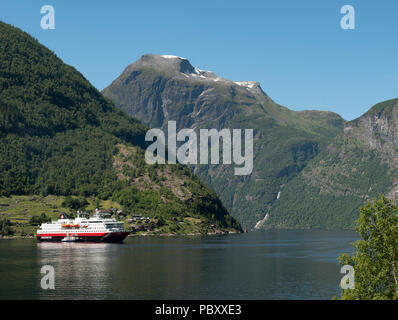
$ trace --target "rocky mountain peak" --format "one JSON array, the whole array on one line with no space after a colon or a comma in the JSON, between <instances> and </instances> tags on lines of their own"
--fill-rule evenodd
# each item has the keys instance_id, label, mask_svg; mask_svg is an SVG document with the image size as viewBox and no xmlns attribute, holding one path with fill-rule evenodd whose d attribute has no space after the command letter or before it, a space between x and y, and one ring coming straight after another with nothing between
<instances>
[{"instance_id":1,"label":"rocky mountain peak","mask_svg":"<svg viewBox=\"0 0 398 320\"><path fill-rule=\"evenodd\" d=\"M233 81L219 77L211 71L206 70L202 70L193 66L188 59L179 56L173 55L143 54L141 58L126 68L121 77L127 79L128 82L135 79L137 75L143 71L143 69L151 69L157 72L165 74L172 78L184 79L188 81L195 82L206 83L210 85L216 84L229 86L233 86L238 89L251 91L251 93L260 94L265 94L258 82L252 81Z\"/></svg>"},{"instance_id":2,"label":"rocky mountain peak","mask_svg":"<svg viewBox=\"0 0 398 320\"><path fill-rule=\"evenodd\" d=\"M125 72L129 73L135 70L146 68L150 68L155 69L158 71L162 71L175 74L183 73L186 74L196 73L195 69L187 59L178 56L170 55L144 54L141 58L126 68Z\"/></svg>"}]
</instances>

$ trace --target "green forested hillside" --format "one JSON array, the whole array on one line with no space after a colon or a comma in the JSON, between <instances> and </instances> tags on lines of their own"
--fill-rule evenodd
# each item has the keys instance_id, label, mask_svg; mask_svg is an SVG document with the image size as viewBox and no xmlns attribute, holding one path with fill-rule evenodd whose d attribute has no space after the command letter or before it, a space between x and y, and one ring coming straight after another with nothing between
<instances>
[{"instance_id":1,"label":"green forested hillside","mask_svg":"<svg viewBox=\"0 0 398 320\"><path fill-rule=\"evenodd\" d=\"M47 49L26 34L1 22L0 27L0 133L1 137L0 152L0 194L21 194L29 192L39 192L59 194L78 193L98 193L101 188L115 180L109 170L112 164L112 156L116 151L115 144L121 140L138 145L143 145L144 126L134 119L128 119L107 102L95 88L78 72L73 67L66 65Z\"/></svg>"},{"instance_id":2,"label":"green forested hillside","mask_svg":"<svg viewBox=\"0 0 398 320\"><path fill-rule=\"evenodd\" d=\"M268 220L264 223L264 227L277 227L294 228L298 227L311 228L353 228L358 217L358 208L368 200L383 194L396 201L398 189L398 149L396 144L398 136L398 99L383 102L376 105L360 118L347 123L343 131L290 183L282 191L280 198L270 209Z\"/></svg>"},{"instance_id":3,"label":"green forested hillside","mask_svg":"<svg viewBox=\"0 0 398 320\"><path fill-rule=\"evenodd\" d=\"M171 168L149 166L144 163L143 149L146 127L136 120L125 115L108 101L74 68L65 64L50 51L27 34L0 21L0 196L22 195L27 194L93 197L104 199L113 199L121 204L130 212L139 212L148 216L164 216L166 220L175 225L173 232L182 232L184 223L173 218L178 217L182 218L191 216L200 219L203 224L194 230L200 232L214 225L213 229L241 230L239 224L230 217L215 194L205 186L186 168L179 166ZM130 150L135 149L123 155L120 150ZM159 174L159 169L165 173ZM128 170L133 166L135 170Z\"/></svg>"}]
</instances>

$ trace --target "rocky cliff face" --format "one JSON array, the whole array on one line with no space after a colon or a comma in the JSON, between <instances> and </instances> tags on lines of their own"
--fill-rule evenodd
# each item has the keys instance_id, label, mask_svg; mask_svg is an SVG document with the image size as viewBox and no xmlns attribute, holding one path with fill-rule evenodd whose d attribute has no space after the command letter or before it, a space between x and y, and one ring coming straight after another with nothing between
<instances>
[{"instance_id":1,"label":"rocky cliff face","mask_svg":"<svg viewBox=\"0 0 398 320\"><path fill-rule=\"evenodd\" d=\"M336 114L329 112L311 111L295 112L277 104L263 91L258 83L249 81L237 82L219 77L212 72L201 70L192 66L188 60L180 57L152 55L148 54L126 68L123 72L110 86L103 90L103 94L112 100L123 111L141 120L150 127L165 128L170 120L176 121L178 130L182 128L254 129L254 168L251 176L234 176L233 167L226 165L197 165L194 169L201 179L215 190L231 213L241 221L244 227L251 228L266 215L269 209L276 200L281 188L294 178L326 145L342 128L344 123L343 119Z\"/></svg>"},{"instance_id":2,"label":"rocky cliff face","mask_svg":"<svg viewBox=\"0 0 398 320\"><path fill-rule=\"evenodd\" d=\"M377 105L371 109L366 114L355 120L347 124L344 130L345 132L354 134L356 138L362 140L369 148L382 150L385 147L389 145L396 145L398 141L398 104L397 100L390 100Z\"/></svg>"},{"instance_id":3,"label":"rocky cliff face","mask_svg":"<svg viewBox=\"0 0 398 320\"><path fill-rule=\"evenodd\" d=\"M379 104L370 109L367 113L355 120L347 123L341 133L333 139L326 149L317 156L285 189L280 200L272 208L268 225L282 225L292 227L302 223L299 217L312 216L305 222L307 227L327 227L332 225L338 227L352 227L358 216L358 209L366 200L384 194L397 201L398 181L398 149L397 145L398 137L398 100L391 100ZM301 212L307 212L304 216Z\"/></svg>"},{"instance_id":4,"label":"rocky cliff face","mask_svg":"<svg viewBox=\"0 0 398 320\"><path fill-rule=\"evenodd\" d=\"M380 159L383 164L387 164L390 173L391 185L386 191L388 196L394 199L396 198L396 191L398 188L398 181L395 174L395 170L398 170L398 100L389 100L375 106L371 109L363 116L347 125L344 130L348 134L352 134L357 140L362 142L369 150L374 150L378 152Z\"/></svg>"}]
</instances>

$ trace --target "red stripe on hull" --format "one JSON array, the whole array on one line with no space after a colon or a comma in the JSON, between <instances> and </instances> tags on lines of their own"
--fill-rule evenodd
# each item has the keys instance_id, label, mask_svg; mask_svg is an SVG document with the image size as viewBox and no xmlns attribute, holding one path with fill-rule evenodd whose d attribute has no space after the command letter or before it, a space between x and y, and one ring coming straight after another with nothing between
<instances>
[{"instance_id":1,"label":"red stripe on hull","mask_svg":"<svg viewBox=\"0 0 398 320\"><path fill-rule=\"evenodd\" d=\"M92 241L99 242L121 242L128 236L129 232L112 232L110 233L69 233L69 236L76 235L80 238L79 241L84 241L88 242ZM37 240L42 241L60 241L68 235L59 233L57 234L51 234L40 234L36 235Z\"/></svg>"},{"instance_id":2,"label":"red stripe on hull","mask_svg":"<svg viewBox=\"0 0 398 320\"><path fill-rule=\"evenodd\" d=\"M58 236L66 237L67 235L74 236L104 236L108 234L113 234L111 233L83 233L69 232L68 234L66 233L55 233L51 234L49 233L45 233L37 234L38 237Z\"/></svg>"}]
</instances>

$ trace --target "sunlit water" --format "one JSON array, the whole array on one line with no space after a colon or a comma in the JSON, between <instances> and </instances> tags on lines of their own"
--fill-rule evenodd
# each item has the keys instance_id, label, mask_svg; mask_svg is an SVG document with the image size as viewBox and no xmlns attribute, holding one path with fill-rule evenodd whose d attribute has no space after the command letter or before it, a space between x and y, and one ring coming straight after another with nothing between
<instances>
[{"instance_id":1,"label":"sunlit water","mask_svg":"<svg viewBox=\"0 0 398 320\"><path fill-rule=\"evenodd\" d=\"M129 238L122 244L90 243L39 243L34 240L20 239L0 240L0 299L328 299L339 293L340 271L337 258L342 252L352 252L351 243L358 239L356 234L348 231L266 231L239 235L206 237L139 237ZM40 270L43 265L52 265L55 270L55 290L43 290L40 285L41 275Z\"/></svg>"}]
</instances>

